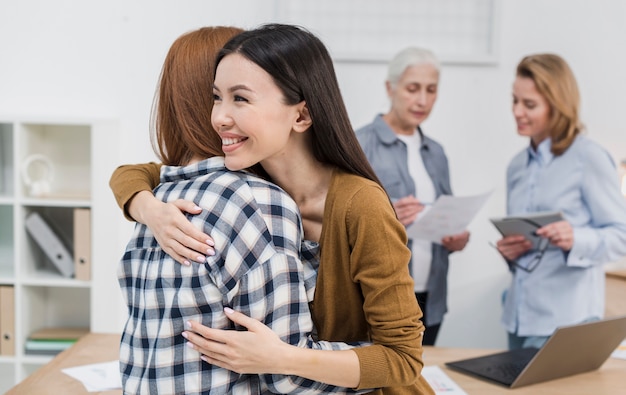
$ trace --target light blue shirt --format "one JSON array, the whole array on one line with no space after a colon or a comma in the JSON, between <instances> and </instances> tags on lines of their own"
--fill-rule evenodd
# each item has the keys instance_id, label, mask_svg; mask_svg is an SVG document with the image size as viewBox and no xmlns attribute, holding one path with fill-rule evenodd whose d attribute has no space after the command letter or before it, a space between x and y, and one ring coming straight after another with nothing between
<instances>
[{"instance_id":1,"label":"light blue shirt","mask_svg":"<svg viewBox=\"0 0 626 395\"><path fill-rule=\"evenodd\" d=\"M544 140L534 151L531 146L515 156L507 168L507 213L512 216L545 211L560 211L573 228L574 240L572 248L568 253L554 246L549 247L536 269L531 274L519 269L514 271L511 285L505 298L502 321L508 332L523 336L548 336L559 326L575 324L588 319L601 318L604 314L605 282L604 263L615 261L626 255L626 200L620 193L616 167L609 153L599 145L584 136L579 135L568 149L561 156L554 156L551 152L551 139ZM527 266L537 253L535 249L517 259L520 265Z\"/></svg>"}]
</instances>

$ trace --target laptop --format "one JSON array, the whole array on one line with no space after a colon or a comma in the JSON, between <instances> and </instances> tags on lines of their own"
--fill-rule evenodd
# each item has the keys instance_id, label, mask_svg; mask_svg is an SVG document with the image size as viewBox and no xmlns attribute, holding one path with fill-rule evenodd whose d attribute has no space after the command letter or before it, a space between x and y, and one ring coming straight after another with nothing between
<instances>
[{"instance_id":1,"label":"laptop","mask_svg":"<svg viewBox=\"0 0 626 395\"><path fill-rule=\"evenodd\" d=\"M448 362L444 365L454 370L512 388L520 387L541 382L569 376L598 369L626 337L626 315L603 320L568 326L559 327L540 349L528 348L507 351L480 357Z\"/></svg>"}]
</instances>

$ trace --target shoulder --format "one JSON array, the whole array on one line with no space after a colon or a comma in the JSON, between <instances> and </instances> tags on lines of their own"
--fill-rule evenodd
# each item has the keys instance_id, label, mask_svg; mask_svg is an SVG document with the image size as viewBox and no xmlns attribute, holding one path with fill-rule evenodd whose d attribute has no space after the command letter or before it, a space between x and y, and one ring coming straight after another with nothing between
<instances>
[{"instance_id":1,"label":"shoulder","mask_svg":"<svg viewBox=\"0 0 626 395\"><path fill-rule=\"evenodd\" d=\"M363 144L377 139L376 131L380 128L380 123L382 120L381 115L377 115L373 121L359 128L355 131L357 138L361 144Z\"/></svg>"},{"instance_id":2,"label":"shoulder","mask_svg":"<svg viewBox=\"0 0 626 395\"><path fill-rule=\"evenodd\" d=\"M347 210L351 209L352 214L366 210L371 213L381 207L387 208L391 207L389 199L384 189L378 183L357 175L346 173L341 171L337 171L327 197L332 200L335 207L342 207Z\"/></svg>"},{"instance_id":3,"label":"shoulder","mask_svg":"<svg viewBox=\"0 0 626 395\"><path fill-rule=\"evenodd\" d=\"M296 203L289 194L277 185L273 183L249 173L246 173L245 181L251 192L260 203L269 205L273 207L275 211L279 209L283 210L287 209L292 212L298 213L298 208Z\"/></svg>"},{"instance_id":4,"label":"shoulder","mask_svg":"<svg viewBox=\"0 0 626 395\"><path fill-rule=\"evenodd\" d=\"M602 146L596 142L584 135L578 135L568 150L572 149L572 152L579 156L582 156L590 158L596 158L600 159L611 158L609 152Z\"/></svg>"},{"instance_id":5,"label":"shoulder","mask_svg":"<svg viewBox=\"0 0 626 395\"><path fill-rule=\"evenodd\" d=\"M510 161L508 165L508 172L515 171L515 170L525 166L527 164L528 160L528 148L524 148L524 149L516 153L512 159Z\"/></svg>"},{"instance_id":6,"label":"shoulder","mask_svg":"<svg viewBox=\"0 0 626 395\"><path fill-rule=\"evenodd\" d=\"M615 163L611 155L603 146L583 135L578 135L567 151L563 154L572 157L576 165L580 166L583 170L593 173L598 172L603 172L609 169L615 169Z\"/></svg>"}]
</instances>

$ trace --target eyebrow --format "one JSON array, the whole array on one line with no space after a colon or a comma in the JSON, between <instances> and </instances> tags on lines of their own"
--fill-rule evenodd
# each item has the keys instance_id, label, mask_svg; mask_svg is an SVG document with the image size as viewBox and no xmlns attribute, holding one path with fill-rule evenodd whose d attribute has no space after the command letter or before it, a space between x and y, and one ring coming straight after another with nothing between
<instances>
[{"instance_id":1,"label":"eyebrow","mask_svg":"<svg viewBox=\"0 0 626 395\"><path fill-rule=\"evenodd\" d=\"M238 84L228 88L228 92L232 93L233 92L239 90L243 90L252 92L252 89L251 89L245 85L241 84ZM220 91L219 87L217 87L214 83L213 88L214 90Z\"/></svg>"}]
</instances>

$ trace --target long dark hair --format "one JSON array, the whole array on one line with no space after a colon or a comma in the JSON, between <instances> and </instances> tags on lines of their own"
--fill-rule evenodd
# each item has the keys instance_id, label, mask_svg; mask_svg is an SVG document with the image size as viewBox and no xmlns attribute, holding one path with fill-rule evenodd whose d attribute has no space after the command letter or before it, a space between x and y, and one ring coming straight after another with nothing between
<instances>
[{"instance_id":1,"label":"long dark hair","mask_svg":"<svg viewBox=\"0 0 626 395\"><path fill-rule=\"evenodd\" d=\"M309 131L311 135L313 154L318 161L335 166L349 173L358 175L376 182L382 186L361 148L350 122L341 94L331 58L325 46L316 36L299 26L279 24L266 24L256 29L243 32L228 41L220 51L215 62L216 67L227 54L237 53L259 66L269 74L282 92L287 104L292 105L305 101L312 120L312 125Z\"/></svg>"}]
</instances>

